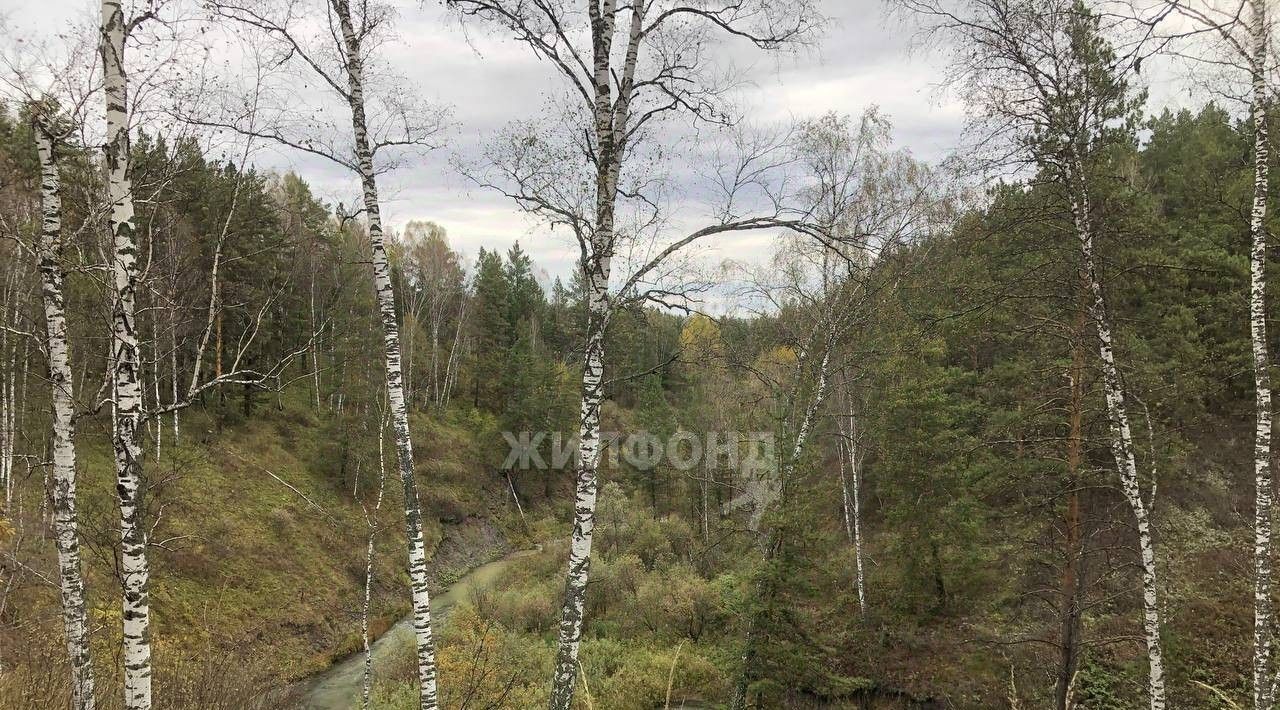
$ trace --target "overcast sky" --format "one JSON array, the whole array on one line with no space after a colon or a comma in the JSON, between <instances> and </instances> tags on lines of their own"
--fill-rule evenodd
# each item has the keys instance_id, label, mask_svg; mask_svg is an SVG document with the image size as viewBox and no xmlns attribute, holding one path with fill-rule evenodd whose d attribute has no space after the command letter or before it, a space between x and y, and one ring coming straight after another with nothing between
<instances>
[{"instance_id":1,"label":"overcast sky","mask_svg":"<svg viewBox=\"0 0 1280 710\"><path fill-rule=\"evenodd\" d=\"M549 275L567 274L577 249L565 237L552 235L514 209L505 198L471 187L450 168L450 152L469 154L497 129L542 108L546 93L564 86L549 65L536 59L524 45L477 31L465 37L437 0L399 3L399 42L386 48L385 60L420 86L426 98L452 107L454 123L447 149L424 156L383 179L384 215L394 229L415 218L432 220L446 227L454 247L472 258L479 247L507 249L517 238ZM740 98L755 120L778 121L815 116L830 111L855 115L876 104L892 119L896 143L924 161L938 161L955 148L962 131L963 109L955 99L941 95L936 85L941 58L912 50L909 30L884 17L882 0L824 0L825 12L836 21L819 50L778 62L757 52L734 51L735 62L755 62L747 67L750 83ZM263 150L253 158L260 167L299 172L322 198L351 204L359 192L355 179L334 166L279 150ZM85 0L0 0L0 10L17 26L41 35L58 32L71 18L93 16L98 4ZM731 257L759 260L767 257L769 235L757 235L733 245ZM1170 92L1157 85L1152 94L1158 98Z\"/></svg>"}]
</instances>

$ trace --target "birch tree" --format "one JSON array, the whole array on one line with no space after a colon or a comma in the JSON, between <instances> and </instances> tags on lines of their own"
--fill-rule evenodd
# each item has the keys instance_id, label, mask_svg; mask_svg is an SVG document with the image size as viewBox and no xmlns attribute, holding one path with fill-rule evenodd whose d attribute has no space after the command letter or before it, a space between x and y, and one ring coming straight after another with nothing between
<instances>
[{"instance_id":1,"label":"birch tree","mask_svg":"<svg viewBox=\"0 0 1280 710\"><path fill-rule=\"evenodd\" d=\"M1269 710L1273 704L1274 682L1271 677L1272 635L1271 581L1273 483L1271 470L1272 394L1266 327L1266 288L1267 234L1265 220L1268 205L1270 148L1268 130L1269 93L1266 78L1269 27L1267 17L1267 0L1251 0L1249 72L1251 88L1251 113L1254 129L1254 175L1253 198L1250 221L1250 271L1251 279L1249 317L1255 382L1256 416L1254 451L1255 497L1255 551L1253 663L1253 697L1255 710Z\"/></svg>"},{"instance_id":2,"label":"birch tree","mask_svg":"<svg viewBox=\"0 0 1280 710\"><path fill-rule=\"evenodd\" d=\"M768 265L756 270L748 287L749 301L763 305L760 315L785 313L784 341L795 362L779 376L755 367L753 373L773 394L784 448L769 486L747 490L753 509L749 528L758 534L765 566L758 574L754 592L759 611L749 620L742 659L731 707L747 707L749 686L757 679L763 615L786 582L778 579L770 564L789 550L788 517L800 492L796 489L815 436L825 429L828 400L840 378L847 378L856 347L850 340L868 321L883 287L894 279L872 278L881 258L929 234L944 213L945 192L937 174L912 159L907 152L892 149L889 121L874 107L857 119L831 114L799 124L794 149L803 171L817 239L807 236L789 238ZM860 566L860 529L855 536L851 527L850 536L859 551L856 578L861 602L866 605ZM774 509L774 524L761 527L767 507ZM836 410L837 433L843 430L845 413ZM853 443L841 436L840 443Z\"/></svg>"},{"instance_id":3,"label":"birch tree","mask_svg":"<svg viewBox=\"0 0 1280 710\"><path fill-rule=\"evenodd\" d=\"M17 353L24 336L17 335L22 332L18 326L19 317L22 312L22 297L25 293L21 265L16 265L6 276L0 301L0 327L5 328L0 334L0 415L0 480L4 487L4 500L6 510L12 503L16 432L13 422L18 403L14 385L18 372Z\"/></svg>"},{"instance_id":4,"label":"birch tree","mask_svg":"<svg viewBox=\"0 0 1280 710\"><path fill-rule=\"evenodd\" d=\"M378 517L381 510L385 490L386 466L384 445L386 431L388 427L388 413L384 405L380 403L378 438L378 486L374 504L371 510L363 501L362 506L368 529L366 547L366 561L362 605L361 633L364 658L360 706L362 710L369 707L372 684L372 669L373 659L369 631L369 621L374 572L375 550L375 540L380 528Z\"/></svg>"},{"instance_id":5,"label":"birch tree","mask_svg":"<svg viewBox=\"0 0 1280 710\"><path fill-rule=\"evenodd\" d=\"M149 710L152 704L149 584L146 531L141 518L141 480L142 392L139 378L140 354L135 311L135 296L138 284L138 249L130 171L129 100L125 56L126 37L145 16L127 18L120 0L103 0L101 7L101 55L103 64L107 130L104 146L110 211L109 226L111 237L111 349L113 445L120 515L124 684L124 703L129 710Z\"/></svg>"},{"instance_id":6,"label":"birch tree","mask_svg":"<svg viewBox=\"0 0 1280 710\"><path fill-rule=\"evenodd\" d=\"M392 15L389 7L365 1L327 0L322 9L311 3L288 0L279 3L213 2L210 8L220 17L261 32L275 41L276 62L286 83L297 71L321 83L350 113L349 133L325 130L315 123L298 122L292 117L302 112L296 103L274 106L280 120L260 126L241 113L205 120L206 124L268 139L336 163L359 178L371 253L372 279L383 331L385 376L403 494L421 709L437 708L437 682L421 510L418 497L402 365L399 311L382 224L378 177L391 167L384 154L393 149L429 148L442 126L443 113L414 103L403 85L388 91L376 91L376 75L368 71L378 48L388 37ZM307 25L322 13L325 19L322 28ZM378 113L370 120L370 104Z\"/></svg>"},{"instance_id":7,"label":"birch tree","mask_svg":"<svg viewBox=\"0 0 1280 710\"><path fill-rule=\"evenodd\" d=\"M158 30L146 38L146 89L173 88L173 77L164 75L165 69L181 74L177 55L185 45L173 28L181 24L167 14L176 4L152 1L137 13L128 13L120 0L104 0L101 5L99 51L103 69L106 133L103 145L108 204L111 331L107 390L112 408L112 432L121 541L119 570L122 590L122 658L124 665L124 706L130 710L148 710L152 705L152 659L150 629L148 530L144 520L143 440L148 419L172 413L191 405L201 393L228 383L260 388L275 380L303 350L286 354L270 367L251 367L247 361L272 298L260 305L246 333L242 335L227 367L221 367L222 347L218 347L218 366L214 375L203 380L198 365L184 397L165 406L146 407L141 370L143 364L137 315L137 297L143 286L131 160L131 122L141 101L130 93L128 45L144 26L154 26ZM214 324L207 324L194 359L198 363L204 354ZM216 297L216 273L211 288Z\"/></svg>"},{"instance_id":8,"label":"birch tree","mask_svg":"<svg viewBox=\"0 0 1280 710\"><path fill-rule=\"evenodd\" d=\"M750 613L730 707L739 710L748 707L750 684L757 679L763 613L778 595L781 582L768 566L787 550L787 532L782 524L765 525L766 513L784 516L791 501L795 477L828 394L836 348L857 314L844 299L852 290L831 248L808 249L808 242L793 237L785 241L768 266L760 269L751 287L771 311L792 311L800 331L786 335L786 353L795 355L772 364L783 367L753 368L753 373L772 395L774 413L784 448L771 467L744 482L742 494L728 503L727 508L750 507L749 530L755 535L764 565L754 581L751 600L755 607Z\"/></svg>"},{"instance_id":9,"label":"birch tree","mask_svg":"<svg viewBox=\"0 0 1280 710\"><path fill-rule=\"evenodd\" d=\"M843 412L837 415L839 439L838 451L842 500L842 511L850 544L854 545L855 561L855 585L861 613L865 614L867 610L866 588L864 570L861 507L861 485L863 456L862 447L862 436L858 426L852 394L845 392L847 413ZM844 475L847 469L851 480Z\"/></svg>"},{"instance_id":10,"label":"birch tree","mask_svg":"<svg viewBox=\"0 0 1280 710\"><path fill-rule=\"evenodd\" d=\"M409 312L412 316L412 323L405 319L410 329L425 328L429 339L429 366L425 374L427 385L422 400L435 406L443 406L449 397L449 377L458 345L457 339L450 331L458 332L464 318L465 274L457 254L451 249L444 229L433 223L413 221L407 224L404 231L404 252L403 267ZM418 348L405 355L410 364ZM445 346L441 339L449 340L447 357L444 352ZM454 328L449 327L451 317L455 319Z\"/></svg>"},{"instance_id":11,"label":"birch tree","mask_svg":"<svg viewBox=\"0 0 1280 710\"><path fill-rule=\"evenodd\" d=\"M662 145L657 129L665 118L682 115L698 121L724 122L731 115L725 102L725 85L716 82L712 50L723 39L735 38L766 50L786 49L812 40L824 21L813 0L760 0L691 3L678 0L642 0L622 5L615 0L589 0L585 9L565 0L531 3L520 0L448 0L460 17L522 41L558 75L567 97L551 113L559 127L518 122L497 142L476 182L506 194L524 210L572 234L580 250L579 264L586 284L588 317L584 346L573 528L549 708L565 710L572 705L583 625L597 492L596 470L600 451L599 411L603 395L606 329L619 302L643 293L661 298L669 289L651 287L671 257L698 240L733 231L779 228L787 221L779 210L766 208L759 216L742 217L744 184L738 179L728 179L725 202L711 225L674 238L663 227L660 184L654 173L665 166L656 152L645 153L645 145ZM615 281L615 273L645 243L655 247ZM770 159L756 154L757 162L745 162L738 178L760 170Z\"/></svg>"},{"instance_id":12,"label":"birch tree","mask_svg":"<svg viewBox=\"0 0 1280 710\"><path fill-rule=\"evenodd\" d=\"M1273 401L1266 327L1266 281L1267 235L1265 223L1268 208L1270 153L1269 119L1274 63L1270 53L1272 26L1268 11L1268 0L1252 0L1226 4L1202 0L1164 0L1145 22L1157 31L1174 20L1189 20L1192 28L1179 27L1159 33L1167 36L1170 53L1188 58L1214 73L1215 93L1227 93L1229 98L1246 104L1253 129L1253 178L1252 203L1249 212L1250 262L1249 320L1255 391L1255 425L1253 457L1255 491L1254 558L1253 707L1257 710L1269 710L1274 704L1277 679L1271 673L1273 652L1272 555L1273 474L1271 468ZM1230 89L1236 76L1247 80L1247 88L1240 97ZM1223 72L1227 73L1228 82L1221 82Z\"/></svg>"},{"instance_id":13,"label":"birch tree","mask_svg":"<svg viewBox=\"0 0 1280 710\"><path fill-rule=\"evenodd\" d=\"M961 87L975 117L975 130L1001 165L1027 165L1039 170L1060 188L1077 247L1089 321L1095 332L1114 457L1124 497L1134 516L1142 581L1142 624L1148 656L1148 692L1151 710L1163 710L1167 704L1161 635L1157 563L1148 504L1140 485L1133 438L1096 247L1096 216L1091 199L1105 147L1131 139L1136 112L1143 101L1129 87L1127 77L1141 56L1135 49L1118 56L1103 34L1112 30L1080 0L1051 0L1047 3L1015 0L898 0L898 4L922 20L931 36L945 40L952 57L950 81Z\"/></svg>"},{"instance_id":14,"label":"birch tree","mask_svg":"<svg viewBox=\"0 0 1280 710\"><path fill-rule=\"evenodd\" d=\"M96 59L95 33L78 27L55 42L31 41L0 51L0 84L5 94L24 107L30 121L39 168L40 227L29 245L17 237L15 256L25 251L33 256L39 281L44 327L41 349L47 360L52 414L49 497L51 502L63 628L71 683L71 707L75 710L91 710L97 705L79 527L76 460L75 391L65 289L66 272L63 259L64 231L61 153L66 145L78 140L100 87L93 69ZM11 413L7 418L10 440L16 428ZM12 479L6 476L6 504L12 491ZM97 224L91 214L78 231ZM8 35L12 30L0 23L0 31ZM11 384L7 389L11 399L15 393ZM20 399L26 400L24 384Z\"/></svg>"},{"instance_id":15,"label":"birch tree","mask_svg":"<svg viewBox=\"0 0 1280 710\"><path fill-rule=\"evenodd\" d=\"M63 268L61 263L62 227L61 184L58 159L58 145L62 134L49 106L33 108L33 131L36 137L41 173L41 229L35 251L38 259L46 331L45 338L53 412L53 442L52 451L54 528L56 539L64 632L71 671L72 707L78 710L92 710L95 706L95 686L87 618L83 569L81 561L77 513L74 399L70 349L67 331Z\"/></svg>"}]
</instances>

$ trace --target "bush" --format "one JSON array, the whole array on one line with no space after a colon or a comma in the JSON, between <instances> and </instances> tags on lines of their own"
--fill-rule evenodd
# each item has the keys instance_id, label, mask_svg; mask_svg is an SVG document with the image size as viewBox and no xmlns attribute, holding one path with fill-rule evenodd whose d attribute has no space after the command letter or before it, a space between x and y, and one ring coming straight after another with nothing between
<instances>
[{"instance_id":1,"label":"bush","mask_svg":"<svg viewBox=\"0 0 1280 710\"><path fill-rule=\"evenodd\" d=\"M729 690L726 676L689 643L673 648L653 648L648 645L596 639L584 642L581 657L596 707L623 710L645 710L665 706L670 680L672 705L678 707L681 701L726 697Z\"/></svg>"}]
</instances>

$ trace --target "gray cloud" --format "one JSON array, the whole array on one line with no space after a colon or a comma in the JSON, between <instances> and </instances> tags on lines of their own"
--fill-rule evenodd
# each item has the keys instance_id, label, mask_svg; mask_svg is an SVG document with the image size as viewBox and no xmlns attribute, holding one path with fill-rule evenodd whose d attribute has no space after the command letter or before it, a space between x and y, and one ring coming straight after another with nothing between
<instances>
[{"instance_id":1,"label":"gray cloud","mask_svg":"<svg viewBox=\"0 0 1280 710\"><path fill-rule=\"evenodd\" d=\"M474 187L450 168L450 153L464 158L476 156L490 136L508 122L538 113L564 86L549 65L540 61L522 44L475 29L465 30L436 2L399 2L398 42L385 47L384 61L413 82L428 100L453 107L454 124L444 150L410 160L404 168L385 177L386 217L395 229L412 219L432 219L447 228L454 246L471 256L481 247L506 249L517 239L551 275L569 272L577 247L522 215L504 198ZM778 121L814 116L829 111L856 114L876 104L894 121L896 141L925 161L938 161L957 145L965 119L960 104L938 92L940 57L911 53L912 30L886 17L880 0L825 0L825 10L835 21L820 49L774 60L750 48L730 43L723 47L724 59L744 68L750 84L738 98L755 120ZM328 163L275 149L259 151L255 160L265 168L298 171L326 199L351 203L358 194L355 179ZM41 34L59 32L70 19L92 12L92 4L83 0L46 0L40 3L0 0L0 12ZM765 235L752 235L706 252L713 257L766 258L770 241ZM1177 95L1181 87L1164 82L1155 93L1162 99ZM684 205L684 219L696 219L696 204Z\"/></svg>"}]
</instances>

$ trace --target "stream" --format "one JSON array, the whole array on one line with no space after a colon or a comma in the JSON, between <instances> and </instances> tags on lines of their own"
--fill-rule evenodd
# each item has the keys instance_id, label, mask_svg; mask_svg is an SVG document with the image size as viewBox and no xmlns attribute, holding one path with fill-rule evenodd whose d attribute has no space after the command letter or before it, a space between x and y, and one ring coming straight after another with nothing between
<instances>
[{"instance_id":1,"label":"stream","mask_svg":"<svg viewBox=\"0 0 1280 710\"><path fill-rule=\"evenodd\" d=\"M363 652L355 652L304 683L306 688L301 706L306 710L348 710L358 707L363 679L365 657ZM467 598L471 591L489 586L518 558L534 553L536 549L515 551L499 559L474 568L445 589L433 595L431 601L433 628L438 639L438 631L451 607ZM373 675L377 677L381 667L406 649L413 649L415 642L411 615L402 619L371 644Z\"/></svg>"}]
</instances>

